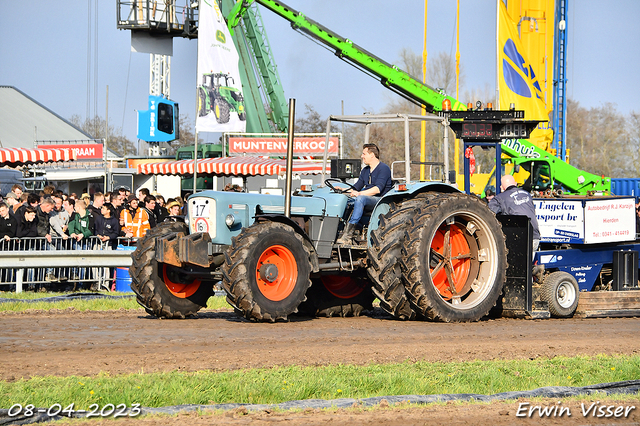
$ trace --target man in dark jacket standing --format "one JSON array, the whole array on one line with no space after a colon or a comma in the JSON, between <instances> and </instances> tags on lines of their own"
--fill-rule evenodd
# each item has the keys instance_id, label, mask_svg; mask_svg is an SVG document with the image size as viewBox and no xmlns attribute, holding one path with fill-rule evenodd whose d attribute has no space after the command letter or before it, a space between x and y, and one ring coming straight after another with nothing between
<instances>
[{"instance_id":1,"label":"man in dark jacket standing","mask_svg":"<svg viewBox=\"0 0 640 426\"><path fill-rule=\"evenodd\" d=\"M494 198L488 203L488 207L496 214L513 215L519 215L529 217L533 230L533 253L537 250L540 239L540 235L538 223L535 212L535 207L531 195L527 192L517 187L515 179L512 175L504 175L501 180L501 193L494 196Z\"/></svg>"},{"instance_id":2,"label":"man in dark jacket standing","mask_svg":"<svg viewBox=\"0 0 640 426\"><path fill-rule=\"evenodd\" d=\"M149 224L151 228L156 227L158 222L157 218L154 212L156 205L156 200L155 196L151 195L147 195L144 200L144 208L147 213L149 217Z\"/></svg>"},{"instance_id":3,"label":"man in dark jacket standing","mask_svg":"<svg viewBox=\"0 0 640 426\"><path fill-rule=\"evenodd\" d=\"M9 213L9 208L6 203L0 201L0 249L7 248L8 241L16 236L17 228L17 219Z\"/></svg>"},{"instance_id":4,"label":"man in dark jacket standing","mask_svg":"<svg viewBox=\"0 0 640 426\"><path fill-rule=\"evenodd\" d=\"M37 223L37 233L38 237L44 237L48 241L39 249L52 250L57 249L51 244L52 238L50 231L50 212L55 208L55 203L52 198L49 197L44 199L36 209ZM46 275L45 279L48 281L57 281L57 277L55 277L53 268L46 268Z\"/></svg>"},{"instance_id":5,"label":"man in dark jacket standing","mask_svg":"<svg viewBox=\"0 0 640 426\"><path fill-rule=\"evenodd\" d=\"M50 212L54 209L55 203L51 198L45 198L37 208L36 211L37 215L37 225L38 237L45 237L50 244L52 240L50 232Z\"/></svg>"},{"instance_id":6,"label":"man in dark jacket standing","mask_svg":"<svg viewBox=\"0 0 640 426\"><path fill-rule=\"evenodd\" d=\"M14 209L15 215L20 222L20 218L24 216L24 213L27 206L30 206L34 208L37 208L40 202L40 197L36 194L32 193L28 193L26 201L24 202L18 207Z\"/></svg>"},{"instance_id":7,"label":"man in dark jacket standing","mask_svg":"<svg viewBox=\"0 0 640 426\"><path fill-rule=\"evenodd\" d=\"M96 192L93 197L93 203L88 206L88 209L91 215L95 218L96 218L101 215L102 207L105 203L105 197L103 193L97 192Z\"/></svg>"},{"instance_id":8,"label":"man in dark jacket standing","mask_svg":"<svg viewBox=\"0 0 640 426\"><path fill-rule=\"evenodd\" d=\"M104 244L112 249L116 249L117 245L117 238L119 237L120 231L119 219L115 215L115 210L110 203L104 203L101 209L101 215L95 218L95 234Z\"/></svg>"}]
</instances>

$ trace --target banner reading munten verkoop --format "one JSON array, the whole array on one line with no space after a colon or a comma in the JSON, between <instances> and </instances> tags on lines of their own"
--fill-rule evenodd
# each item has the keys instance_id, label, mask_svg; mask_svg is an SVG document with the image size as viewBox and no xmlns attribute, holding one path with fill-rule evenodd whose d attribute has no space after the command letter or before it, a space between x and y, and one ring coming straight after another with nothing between
<instances>
[{"instance_id":1,"label":"banner reading munten verkoop","mask_svg":"<svg viewBox=\"0 0 640 426\"><path fill-rule=\"evenodd\" d=\"M246 113L238 65L239 57L221 11L216 0L205 0L200 2L199 11L197 84L198 100L198 107L196 123L196 131L201 132L244 132L246 128Z\"/></svg>"},{"instance_id":2,"label":"banner reading munten verkoop","mask_svg":"<svg viewBox=\"0 0 640 426\"><path fill-rule=\"evenodd\" d=\"M270 157L281 156L283 157L287 155L287 138L283 137L235 137L229 137L228 151L230 156L239 155L270 156ZM320 157L324 154L326 139L325 137L314 137L306 136L304 137L294 137L294 143L293 154L297 156L307 156ZM329 139L328 155L332 156L337 156L339 151L339 138L331 136Z\"/></svg>"}]
</instances>

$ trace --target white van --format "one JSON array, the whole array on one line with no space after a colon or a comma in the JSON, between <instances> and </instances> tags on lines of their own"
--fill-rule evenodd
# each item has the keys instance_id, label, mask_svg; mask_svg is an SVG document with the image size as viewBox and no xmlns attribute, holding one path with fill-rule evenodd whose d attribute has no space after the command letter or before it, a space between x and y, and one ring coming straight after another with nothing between
<instances>
[{"instance_id":1,"label":"white van","mask_svg":"<svg viewBox=\"0 0 640 426\"><path fill-rule=\"evenodd\" d=\"M13 185L17 183L24 187L24 181L22 172L18 170L8 169L0 169L0 194L4 198L10 192Z\"/></svg>"}]
</instances>

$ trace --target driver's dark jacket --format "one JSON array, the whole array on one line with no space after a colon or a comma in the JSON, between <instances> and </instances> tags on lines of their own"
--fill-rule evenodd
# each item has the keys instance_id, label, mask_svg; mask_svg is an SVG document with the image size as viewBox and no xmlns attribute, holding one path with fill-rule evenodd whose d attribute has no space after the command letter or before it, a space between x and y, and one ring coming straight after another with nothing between
<instances>
[{"instance_id":1,"label":"driver's dark jacket","mask_svg":"<svg viewBox=\"0 0 640 426\"><path fill-rule=\"evenodd\" d=\"M529 217L533 230L533 239L540 239L539 227L535 212L535 206L529 192L520 189L516 186L511 186L499 194L495 195L493 199L489 201L488 206L495 214L514 215L526 216Z\"/></svg>"}]
</instances>

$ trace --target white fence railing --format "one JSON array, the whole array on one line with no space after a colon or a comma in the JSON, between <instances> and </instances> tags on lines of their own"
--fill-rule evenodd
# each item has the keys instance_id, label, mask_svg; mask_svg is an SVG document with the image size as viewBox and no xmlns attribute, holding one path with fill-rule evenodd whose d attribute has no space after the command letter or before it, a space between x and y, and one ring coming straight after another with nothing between
<instances>
[{"instance_id":1,"label":"white fence railing","mask_svg":"<svg viewBox=\"0 0 640 426\"><path fill-rule=\"evenodd\" d=\"M96 290L111 290L116 278L116 268L128 268L131 264L131 254L136 242L131 239L119 239L118 244L105 243L95 237L79 240L55 238L50 242L43 238L23 238L0 241L0 290L22 292L24 288L35 290L43 288L65 287L71 289L92 288Z\"/></svg>"}]
</instances>

